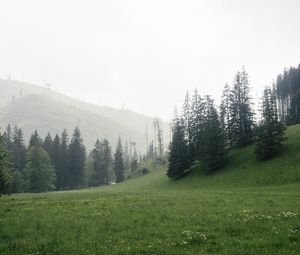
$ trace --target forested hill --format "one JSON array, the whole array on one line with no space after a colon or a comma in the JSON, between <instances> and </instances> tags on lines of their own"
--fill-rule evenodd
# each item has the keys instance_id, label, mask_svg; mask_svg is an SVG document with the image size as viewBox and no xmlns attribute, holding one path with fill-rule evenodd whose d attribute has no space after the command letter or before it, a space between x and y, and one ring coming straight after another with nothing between
<instances>
[{"instance_id":1,"label":"forested hill","mask_svg":"<svg viewBox=\"0 0 300 255\"><path fill-rule=\"evenodd\" d=\"M71 98L55 91L42 87L18 81L10 80L0 80L0 125L3 129L9 123L13 125L17 124L24 132L26 140L28 140L31 132L37 128L43 137L49 130L53 135L57 132L61 133L63 128L67 128L70 136L76 124L82 131L84 141L88 148L91 148L97 137L109 139L113 145L119 135L120 135L124 141L131 138L136 144L138 150L144 150L146 145L146 125L148 129L149 142L153 139L153 118L127 110L95 105ZM169 140L169 126L167 122L161 121L164 133L164 138L166 144Z\"/></svg>"}]
</instances>

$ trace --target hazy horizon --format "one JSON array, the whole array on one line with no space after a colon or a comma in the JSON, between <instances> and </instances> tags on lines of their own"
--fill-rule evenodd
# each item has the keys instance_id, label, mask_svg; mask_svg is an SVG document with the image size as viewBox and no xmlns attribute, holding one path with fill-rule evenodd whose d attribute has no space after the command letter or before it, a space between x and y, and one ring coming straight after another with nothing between
<instances>
[{"instance_id":1,"label":"hazy horizon","mask_svg":"<svg viewBox=\"0 0 300 255\"><path fill-rule=\"evenodd\" d=\"M295 0L263 1L153 1L147 3L139 1L51 1L52 2L4 0L1 4L0 27L1 38L0 43L0 76L8 73L15 79L42 86L47 82L52 89L90 103L127 109L150 116L158 116L166 120L172 119L174 105L181 105L186 90L198 89L201 94L210 94L218 100L225 82L231 83L237 70L244 66L249 73L251 85L254 89L254 98L260 97L264 86L270 84L285 67L298 65L300 57L299 12L300 2Z\"/></svg>"}]
</instances>

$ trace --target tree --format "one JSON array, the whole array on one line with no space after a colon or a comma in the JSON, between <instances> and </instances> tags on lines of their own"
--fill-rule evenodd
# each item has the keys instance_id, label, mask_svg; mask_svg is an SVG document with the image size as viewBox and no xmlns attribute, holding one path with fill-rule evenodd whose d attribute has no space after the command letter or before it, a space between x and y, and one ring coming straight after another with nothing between
<instances>
[{"instance_id":1,"label":"tree","mask_svg":"<svg viewBox=\"0 0 300 255\"><path fill-rule=\"evenodd\" d=\"M47 135L44 140L43 144L43 148L48 154L49 155L52 162L53 164L53 141L50 133L48 131Z\"/></svg>"},{"instance_id":2,"label":"tree","mask_svg":"<svg viewBox=\"0 0 300 255\"><path fill-rule=\"evenodd\" d=\"M54 167L56 175L56 185L57 189L62 189L63 187L64 180L62 164L65 159L62 157L61 150L61 142L60 138L57 133L53 140L51 148L50 146L46 146L48 147L49 151L52 151L52 163Z\"/></svg>"},{"instance_id":3,"label":"tree","mask_svg":"<svg viewBox=\"0 0 300 255\"><path fill-rule=\"evenodd\" d=\"M225 138L226 140L226 144L228 144L228 147L232 147L231 141L232 143L232 136L231 138L232 132L230 122L230 107L231 93L231 89L228 83L226 83L223 90L222 94L222 98L220 108L220 115L221 127L224 131Z\"/></svg>"},{"instance_id":4,"label":"tree","mask_svg":"<svg viewBox=\"0 0 300 255\"><path fill-rule=\"evenodd\" d=\"M252 141L253 136L254 120L254 114L252 108L252 104L250 94L250 88L248 79L248 75L245 69L243 67L242 71L238 71L236 75L230 97L230 119L228 127L230 131L230 144L234 147L243 147L250 144Z\"/></svg>"},{"instance_id":5,"label":"tree","mask_svg":"<svg viewBox=\"0 0 300 255\"><path fill-rule=\"evenodd\" d=\"M202 140L200 157L203 166L206 172L210 173L224 166L225 162L226 153L225 144L225 138L224 134L219 118L218 114L213 101L210 96L206 96L204 103L205 107L203 127L203 136Z\"/></svg>"},{"instance_id":6,"label":"tree","mask_svg":"<svg viewBox=\"0 0 300 255\"><path fill-rule=\"evenodd\" d=\"M12 160L12 166L14 170L20 172L20 173L24 171L26 160L26 148L24 143L24 139L22 130L16 126L15 126L13 135L12 140L11 146Z\"/></svg>"},{"instance_id":7,"label":"tree","mask_svg":"<svg viewBox=\"0 0 300 255\"><path fill-rule=\"evenodd\" d=\"M257 141L255 151L256 156L258 160L264 160L272 158L279 154L282 150L282 142L285 140L284 135L285 128L282 123L278 121L278 115L275 90L269 87L265 87L262 105L262 121L261 125L257 128Z\"/></svg>"},{"instance_id":8,"label":"tree","mask_svg":"<svg viewBox=\"0 0 300 255\"><path fill-rule=\"evenodd\" d=\"M125 180L125 171L123 155L123 150L120 136L118 139L115 155L114 153L114 170L116 178L116 181L117 183L122 182Z\"/></svg>"},{"instance_id":9,"label":"tree","mask_svg":"<svg viewBox=\"0 0 300 255\"><path fill-rule=\"evenodd\" d=\"M191 159L189 151L189 148L185 133L185 129L184 120L176 116L173 122L172 133L172 140L170 144L168 159L169 163L167 173L168 177L172 178L173 179L177 178L183 175L184 171L188 169L191 165Z\"/></svg>"},{"instance_id":10,"label":"tree","mask_svg":"<svg viewBox=\"0 0 300 255\"><path fill-rule=\"evenodd\" d=\"M103 163L103 144L97 139L93 150L92 151L93 167L93 171L95 175L95 176L92 177L95 179L94 182L96 186L105 184L104 183L104 170L102 165Z\"/></svg>"},{"instance_id":11,"label":"tree","mask_svg":"<svg viewBox=\"0 0 300 255\"><path fill-rule=\"evenodd\" d=\"M76 127L73 134L70 145L69 146L70 165L69 180L69 184L71 188L79 188L83 186L84 180L84 171L86 156L86 150L82 140L80 131L78 127Z\"/></svg>"},{"instance_id":12,"label":"tree","mask_svg":"<svg viewBox=\"0 0 300 255\"><path fill-rule=\"evenodd\" d=\"M45 150L40 147L35 146L31 146L28 150L26 156L26 164L25 175L26 191L33 192L40 192L47 191L55 189L55 173L49 156Z\"/></svg>"},{"instance_id":13,"label":"tree","mask_svg":"<svg viewBox=\"0 0 300 255\"><path fill-rule=\"evenodd\" d=\"M64 129L62 134L61 137L61 143L60 152L59 163L60 167L59 168L60 174L58 178L59 178L60 182L59 188L67 188L71 183L71 179L70 162L69 143L68 134L66 129Z\"/></svg>"},{"instance_id":14,"label":"tree","mask_svg":"<svg viewBox=\"0 0 300 255\"><path fill-rule=\"evenodd\" d=\"M5 150L4 145L4 138L0 133L0 195L3 194L8 193L12 178L12 174L10 168L8 152Z\"/></svg>"},{"instance_id":15,"label":"tree","mask_svg":"<svg viewBox=\"0 0 300 255\"><path fill-rule=\"evenodd\" d=\"M11 155L11 160L13 172L12 175L11 192L16 193L24 191L24 173L26 162L26 148L24 142L23 133L21 129L16 126L15 126L12 139L10 155Z\"/></svg>"},{"instance_id":16,"label":"tree","mask_svg":"<svg viewBox=\"0 0 300 255\"><path fill-rule=\"evenodd\" d=\"M43 141L40 137L37 130L35 130L33 134L31 136L29 143L29 147L33 146L38 147L43 147Z\"/></svg>"},{"instance_id":17,"label":"tree","mask_svg":"<svg viewBox=\"0 0 300 255\"><path fill-rule=\"evenodd\" d=\"M284 123L288 125L300 124L300 64L297 68L293 67L284 70L283 74L278 75L276 85L277 98L279 109L279 119Z\"/></svg>"}]
</instances>

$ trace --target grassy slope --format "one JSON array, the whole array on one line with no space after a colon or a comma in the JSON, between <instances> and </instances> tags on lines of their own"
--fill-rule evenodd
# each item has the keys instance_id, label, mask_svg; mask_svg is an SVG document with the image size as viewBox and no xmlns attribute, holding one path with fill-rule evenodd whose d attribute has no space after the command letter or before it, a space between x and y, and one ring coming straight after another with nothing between
<instances>
[{"instance_id":1,"label":"grassy slope","mask_svg":"<svg viewBox=\"0 0 300 255\"><path fill-rule=\"evenodd\" d=\"M191 176L175 182L168 180L163 169L119 185L75 191L38 194L23 194L0 198L0 254L171 254L299 254L300 246L300 184L299 180L300 162L300 125L288 128L289 139L286 144L286 151L278 158L262 163L257 163L252 155L253 148L249 147L240 152L233 152L230 156L230 162L225 170L213 176L203 177L197 168Z\"/></svg>"}]
</instances>

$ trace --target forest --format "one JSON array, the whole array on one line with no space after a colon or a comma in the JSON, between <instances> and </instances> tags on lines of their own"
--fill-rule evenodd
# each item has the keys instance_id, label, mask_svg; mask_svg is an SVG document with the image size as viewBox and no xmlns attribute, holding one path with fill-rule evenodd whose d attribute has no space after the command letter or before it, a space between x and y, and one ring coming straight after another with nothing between
<instances>
[{"instance_id":1,"label":"forest","mask_svg":"<svg viewBox=\"0 0 300 255\"><path fill-rule=\"evenodd\" d=\"M233 85L225 84L222 94L221 104L217 108L211 96L201 96L196 89L191 96L188 91L185 96L183 106L180 113L176 113L171 124L172 130L172 139L168 150L164 149L163 134L159 119L154 120L154 139L149 143L147 136L147 151L142 155L137 153L135 143L131 141L123 146L120 136L113 153L110 142L106 139L96 139L94 149L87 153L79 128L76 127L70 140L66 128L61 135L56 134L53 139L50 133L43 139L39 136L37 129L32 133L28 146L25 145L23 133L21 128L8 126L1 137L1 164L0 181L1 193L36 192L55 190L64 190L105 185L122 182L127 179L131 179L149 172L144 162L151 161L156 161L164 164L168 159L168 166L167 175L172 179L177 179L186 174L195 162L199 162L206 174L210 174L226 166L228 150L245 147L252 143L256 144L254 152L258 160L266 160L279 155L283 147L285 126L300 123L299 113L300 105L300 64L297 68L291 67L278 75L276 84L266 87L263 94L259 113L254 112L248 74L244 67L235 74Z\"/></svg>"}]
</instances>

